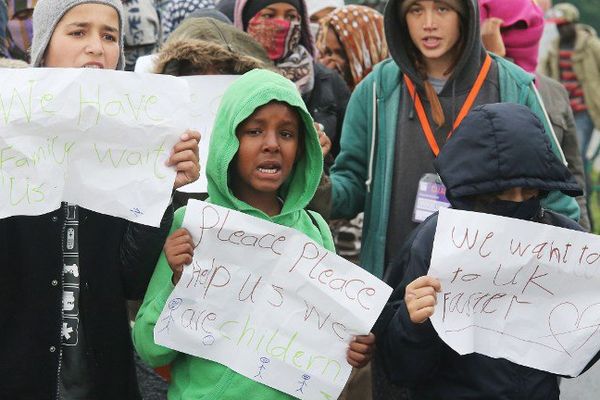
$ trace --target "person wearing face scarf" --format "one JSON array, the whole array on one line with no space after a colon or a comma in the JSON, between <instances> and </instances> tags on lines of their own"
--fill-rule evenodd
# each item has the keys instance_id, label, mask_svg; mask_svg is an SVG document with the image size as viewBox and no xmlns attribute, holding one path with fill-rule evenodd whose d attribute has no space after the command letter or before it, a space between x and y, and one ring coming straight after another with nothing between
<instances>
[{"instance_id":1,"label":"person wearing face scarf","mask_svg":"<svg viewBox=\"0 0 600 400\"><path fill-rule=\"evenodd\" d=\"M396 288L377 323L384 328L379 328L378 345L383 362L392 381L409 387L412 399L475 399L504 400L509 399L558 400L560 391L556 374L523 366L504 359L477 354L460 355L445 344L435 331L429 318L433 313L437 293L442 290L439 280L427 274L431 257L438 216L434 214L416 229L405 247L405 253L393 261L397 268L405 271L402 281ZM553 153L542 123L526 106L508 103L499 103L475 107L441 151L434 165L447 189L446 194L453 208L519 219L575 230L583 229L570 219L542 207L542 201L549 191L559 190L569 196L581 195L581 190L577 182L565 166ZM599 357L600 352L588 364L584 371L593 365ZM490 166L488 160L503 160Z\"/></svg>"},{"instance_id":2,"label":"person wearing face scarf","mask_svg":"<svg viewBox=\"0 0 600 400\"><path fill-rule=\"evenodd\" d=\"M234 14L234 25L238 28L244 30L262 45L280 73L295 83L311 115L316 123L320 124L332 143L330 158L335 158L338 152L342 125L348 100L351 93L340 75L315 61L316 52L310 30L305 0L236 0Z\"/></svg>"},{"instance_id":3,"label":"person wearing face scarf","mask_svg":"<svg viewBox=\"0 0 600 400\"><path fill-rule=\"evenodd\" d=\"M530 0L479 0L480 17L482 22L482 38L485 48L512 61L529 73L535 75L536 83L551 122L558 141L564 153L570 171L578 181L583 189L586 184L582 157L579 150L575 120L570 106L568 93L560 83L548 77L536 73L540 43L544 28L543 10L535 3ZM579 223L586 231L591 230L586 198L580 195L577 199L581 212Z\"/></svg>"}]
</instances>

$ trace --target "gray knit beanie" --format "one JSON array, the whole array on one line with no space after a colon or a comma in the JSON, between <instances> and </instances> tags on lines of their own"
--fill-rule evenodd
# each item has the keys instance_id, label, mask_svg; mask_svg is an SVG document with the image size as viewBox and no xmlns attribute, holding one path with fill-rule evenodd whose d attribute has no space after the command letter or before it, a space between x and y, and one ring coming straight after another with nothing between
<instances>
[{"instance_id":1,"label":"gray knit beanie","mask_svg":"<svg viewBox=\"0 0 600 400\"><path fill-rule=\"evenodd\" d=\"M119 42L120 54L117 66L117 70L123 70L124 66L123 39L124 33L123 10L121 0L39 0L34 8L33 17L33 35L31 49L31 65L34 67L40 67L49 42L57 25L61 19L69 10L78 5L91 3L108 5L114 8L117 12L119 18L120 32Z\"/></svg>"}]
</instances>

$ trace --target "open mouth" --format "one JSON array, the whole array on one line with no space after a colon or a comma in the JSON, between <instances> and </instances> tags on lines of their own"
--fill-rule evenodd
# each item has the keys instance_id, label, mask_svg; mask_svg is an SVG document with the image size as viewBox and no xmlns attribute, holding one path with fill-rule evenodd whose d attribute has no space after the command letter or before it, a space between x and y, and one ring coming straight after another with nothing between
<instances>
[{"instance_id":1,"label":"open mouth","mask_svg":"<svg viewBox=\"0 0 600 400\"><path fill-rule=\"evenodd\" d=\"M429 36L431 37L425 37L422 41L425 46L429 48L433 48L438 46L440 44L441 40L441 39L437 37L433 37Z\"/></svg>"},{"instance_id":2,"label":"open mouth","mask_svg":"<svg viewBox=\"0 0 600 400\"><path fill-rule=\"evenodd\" d=\"M83 65L82 68L103 69L105 67L100 63L96 63L94 62L92 63L88 63Z\"/></svg>"},{"instance_id":3,"label":"open mouth","mask_svg":"<svg viewBox=\"0 0 600 400\"><path fill-rule=\"evenodd\" d=\"M267 162L264 162L260 164L257 168L258 171L264 174L274 175L281 171L281 164L277 162L271 161Z\"/></svg>"}]
</instances>

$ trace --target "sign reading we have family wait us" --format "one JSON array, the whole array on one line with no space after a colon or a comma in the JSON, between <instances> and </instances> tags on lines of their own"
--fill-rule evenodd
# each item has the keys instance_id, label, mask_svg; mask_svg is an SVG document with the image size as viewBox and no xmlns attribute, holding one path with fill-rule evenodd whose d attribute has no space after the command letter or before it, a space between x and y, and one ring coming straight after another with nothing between
<instances>
[{"instance_id":1,"label":"sign reading we have family wait us","mask_svg":"<svg viewBox=\"0 0 600 400\"><path fill-rule=\"evenodd\" d=\"M522 365L562 375L577 376L600 349L600 236L537 223L473 212L444 209L439 214L429 275L440 279L442 288L431 322L441 339L460 354L478 353L497 358L503 358Z\"/></svg>"},{"instance_id":2,"label":"sign reading we have family wait us","mask_svg":"<svg viewBox=\"0 0 600 400\"><path fill-rule=\"evenodd\" d=\"M221 363L245 376L301 399L337 399L351 372L351 367L346 360L347 346L354 335L368 334L391 294L391 288L359 267L326 250L299 231L208 203L190 200L182 226L191 233L196 245L192 263L185 268L182 276L169 298L155 326L154 337L156 343L175 350Z\"/></svg>"},{"instance_id":3,"label":"sign reading we have family wait us","mask_svg":"<svg viewBox=\"0 0 600 400\"><path fill-rule=\"evenodd\" d=\"M166 166L172 148L186 128L201 130L201 164L205 164L210 131L219 100L233 77L210 77L176 78L172 76L83 69L29 68L29 69L0 69L0 206L0 218L16 215L39 215L57 209L62 201L75 203L92 210L152 226L158 226L170 199L175 173L174 168ZM207 186L202 177L200 191Z\"/></svg>"}]
</instances>

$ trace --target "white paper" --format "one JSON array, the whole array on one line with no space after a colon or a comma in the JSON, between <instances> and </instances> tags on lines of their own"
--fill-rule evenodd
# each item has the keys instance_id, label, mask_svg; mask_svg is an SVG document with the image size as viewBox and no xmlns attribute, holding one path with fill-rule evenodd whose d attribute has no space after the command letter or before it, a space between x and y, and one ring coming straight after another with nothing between
<instances>
[{"instance_id":1,"label":"white paper","mask_svg":"<svg viewBox=\"0 0 600 400\"><path fill-rule=\"evenodd\" d=\"M171 294L154 330L155 343L178 351L219 362L247 377L302 399L337 399L352 370L346 359L347 346L353 335L367 334L390 296L391 288L359 267L320 247L298 231L204 202L190 200L182 226L188 229L197 244L192 264L184 269L183 276Z\"/></svg>"},{"instance_id":2,"label":"white paper","mask_svg":"<svg viewBox=\"0 0 600 400\"><path fill-rule=\"evenodd\" d=\"M563 375L577 376L600 348L600 238L594 235L526 221L464 211L440 209L429 275L440 279L442 288L434 314L431 320L438 334L451 348L463 355L475 352L496 358L503 358L522 365Z\"/></svg>"},{"instance_id":3,"label":"white paper","mask_svg":"<svg viewBox=\"0 0 600 400\"><path fill-rule=\"evenodd\" d=\"M0 218L16 215L38 215L57 209L62 201L69 201L98 212L157 227L169 201L175 174L174 168L165 165L173 146L186 129L199 130L202 136L199 146L200 176L197 181L178 189L185 192L207 193L206 165L211 132L222 95L237 76L199 76L178 78L166 75L97 70L44 68L40 69L0 69L0 84L3 89L0 95Z\"/></svg>"},{"instance_id":4,"label":"white paper","mask_svg":"<svg viewBox=\"0 0 600 400\"><path fill-rule=\"evenodd\" d=\"M124 218L147 225L158 226L169 201L176 170L165 165L172 148L188 125L187 111L190 107L189 89L185 82L172 77L100 70L32 68L16 70L0 69L0 213L0 218L15 215L38 215L57 209L62 201L72 202L98 212Z\"/></svg>"},{"instance_id":5,"label":"white paper","mask_svg":"<svg viewBox=\"0 0 600 400\"><path fill-rule=\"evenodd\" d=\"M206 193L208 184L206 176L206 165L208 157L210 138L213 127L221 99L227 89L239 76L231 75L216 75L212 76L197 76L181 77L189 84L191 96L190 121L189 128L199 131L201 135L201 140L199 144L200 176L198 180L192 183L179 188L178 191L189 193Z\"/></svg>"},{"instance_id":6,"label":"white paper","mask_svg":"<svg viewBox=\"0 0 600 400\"><path fill-rule=\"evenodd\" d=\"M139 73L154 73L155 64L158 58L159 54L149 54L151 55L146 55L138 57L134 68L134 72Z\"/></svg>"}]
</instances>

